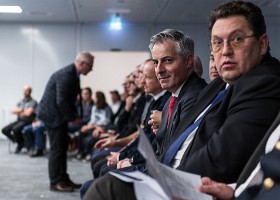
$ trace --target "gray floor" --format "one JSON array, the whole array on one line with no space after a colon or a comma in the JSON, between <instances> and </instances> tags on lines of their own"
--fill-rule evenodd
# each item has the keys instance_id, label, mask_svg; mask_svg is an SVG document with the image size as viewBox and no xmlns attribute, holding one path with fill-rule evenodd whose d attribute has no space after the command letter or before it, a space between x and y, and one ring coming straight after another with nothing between
<instances>
[{"instance_id":1,"label":"gray floor","mask_svg":"<svg viewBox=\"0 0 280 200\"><path fill-rule=\"evenodd\" d=\"M72 193L65 193L53 192L49 191L49 182L47 168L47 157L31 158L25 153L17 154L9 153L8 149L9 145L8 140L0 139L0 200L45 200L79 200L79 189ZM70 157L69 156L68 165L68 173L70 174L70 178L75 182L82 183L91 178L92 176L89 163L84 163ZM15 145L12 145L10 149L13 150L15 149Z\"/></svg>"}]
</instances>

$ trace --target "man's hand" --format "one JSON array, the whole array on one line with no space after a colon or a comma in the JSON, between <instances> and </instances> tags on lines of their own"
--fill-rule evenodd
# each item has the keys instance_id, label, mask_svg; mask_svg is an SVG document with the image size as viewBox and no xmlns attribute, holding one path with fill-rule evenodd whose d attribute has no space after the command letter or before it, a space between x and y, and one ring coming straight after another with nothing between
<instances>
[{"instance_id":1,"label":"man's hand","mask_svg":"<svg viewBox=\"0 0 280 200\"><path fill-rule=\"evenodd\" d=\"M111 155L107 156L107 166L109 166L117 164L119 155L121 153L117 152L110 152L110 154Z\"/></svg>"},{"instance_id":2,"label":"man's hand","mask_svg":"<svg viewBox=\"0 0 280 200\"><path fill-rule=\"evenodd\" d=\"M111 135L107 138L100 139L94 146L94 148L98 149L99 150L104 149L108 149L116 146L116 138L118 137L118 133L117 135Z\"/></svg>"},{"instance_id":3,"label":"man's hand","mask_svg":"<svg viewBox=\"0 0 280 200\"><path fill-rule=\"evenodd\" d=\"M201 180L202 183L200 187L199 186L199 191L211 195L215 198L221 200L231 200L233 199L234 191L231 187L226 184L222 183L216 182L207 177L203 177Z\"/></svg>"},{"instance_id":4,"label":"man's hand","mask_svg":"<svg viewBox=\"0 0 280 200\"><path fill-rule=\"evenodd\" d=\"M150 119L148 123L150 124L152 129L155 134L156 134L159 126L162 120L162 112L157 110L153 110L151 115L150 116L151 119Z\"/></svg>"},{"instance_id":5,"label":"man's hand","mask_svg":"<svg viewBox=\"0 0 280 200\"><path fill-rule=\"evenodd\" d=\"M117 169L123 168L127 167L132 166L131 163L130 163L128 158L126 158L122 160L117 163Z\"/></svg>"},{"instance_id":6,"label":"man's hand","mask_svg":"<svg viewBox=\"0 0 280 200\"><path fill-rule=\"evenodd\" d=\"M89 131L90 127L87 125L85 125L81 127L80 131L83 133L85 133Z\"/></svg>"}]
</instances>

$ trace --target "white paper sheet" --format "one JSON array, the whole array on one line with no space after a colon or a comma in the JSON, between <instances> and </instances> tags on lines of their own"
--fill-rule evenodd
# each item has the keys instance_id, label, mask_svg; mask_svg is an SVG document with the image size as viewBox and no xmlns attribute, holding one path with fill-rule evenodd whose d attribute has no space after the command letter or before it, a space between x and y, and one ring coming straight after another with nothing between
<instances>
[{"instance_id":1,"label":"white paper sheet","mask_svg":"<svg viewBox=\"0 0 280 200\"><path fill-rule=\"evenodd\" d=\"M137 199L146 200L154 200L158 199L162 200L176 198L184 199L189 200L212 200L212 197L203 193L199 192L197 188L198 188L201 183L201 179L199 175L197 175L177 170L167 166L159 162L158 161L150 144L141 128L140 131L140 138L139 142L138 149L143 156L146 160L146 164L149 174L153 174L153 179L147 175L140 172L119 172L117 173L109 172L113 175L119 178L124 181L134 183L134 188Z\"/></svg>"}]
</instances>

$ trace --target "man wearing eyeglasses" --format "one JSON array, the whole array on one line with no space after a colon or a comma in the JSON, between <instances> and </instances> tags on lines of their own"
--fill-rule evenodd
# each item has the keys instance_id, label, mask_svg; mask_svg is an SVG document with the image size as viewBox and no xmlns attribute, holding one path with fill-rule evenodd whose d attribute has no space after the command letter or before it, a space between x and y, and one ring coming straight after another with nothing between
<instances>
[{"instance_id":1,"label":"man wearing eyeglasses","mask_svg":"<svg viewBox=\"0 0 280 200\"><path fill-rule=\"evenodd\" d=\"M218 72L220 76L214 80L201 92L193 109L188 113L175 130L169 143L165 143L159 156L160 161L176 169L209 177L216 181L227 183L235 183L246 163L279 112L280 106L280 64L278 60L272 57L269 52L269 40L267 35L265 22L260 8L250 2L232 1L219 6L211 12L209 19L209 30L211 41L210 45ZM132 184L123 182L113 176L107 175L94 182L83 200L93 199L97 200L102 199L135 199ZM217 101L212 100L221 97L227 87L224 97ZM189 197L179 197L179 199L185 199ZM126 191L124 195L120 193Z\"/></svg>"},{"instance_id":2,"label":"man wearing eyeglasses","mask_svg":"<svg viewBox=\"0 0 280 200\"><path fill-rule=\"evenodd\" d=\"M75 189L80 188L81 184L76 184L70 180L69 176L67 173L67 160L68 138L68 122L73 121L78 121L80 117L77 115L76 104L77 96L80 92L80 80L79 78L80 74L86 75L92 70L94 58L89 52L81 52L75 57L75 62L55 72L50 78L46 86L46 88L42 98L38 106L37 114L39 119L45 123L49 135L50 143L49 165L50 191L71 192Z\"/></svg>"}]
</instances>

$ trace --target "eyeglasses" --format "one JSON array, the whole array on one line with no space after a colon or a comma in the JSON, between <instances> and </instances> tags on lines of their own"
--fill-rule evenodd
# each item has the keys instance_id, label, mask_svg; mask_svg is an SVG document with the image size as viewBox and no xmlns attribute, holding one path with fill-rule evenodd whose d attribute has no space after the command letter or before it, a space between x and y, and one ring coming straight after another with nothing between
<instances>
[{"instance_id":1,"label":"eyeglasses","mask_svg":"<svg viewBox=\"0 0 280 200\"><path fill-rule=\"evenodd\" d=\"M83 61L85 65L86 64L88 67L92 67L92 64L86 63L88 62Z\"/></svg>"},{"instance_id":2,"label":"eyeglasses","mask_svg":"<svg viewBox=\"0 0 280 200\"><path fill-rule=\"evenodd\" d=\"M255 35L252 35L248 36L234 36L226 40L228 45L232 48L235 49L241 48L243 45L246 38L255 37L257 36ZM209 46L211 51L215 52L215 53L220 51L224 45L224 40L218 39L214 39Z\"/></svg>"}]
</instances>

